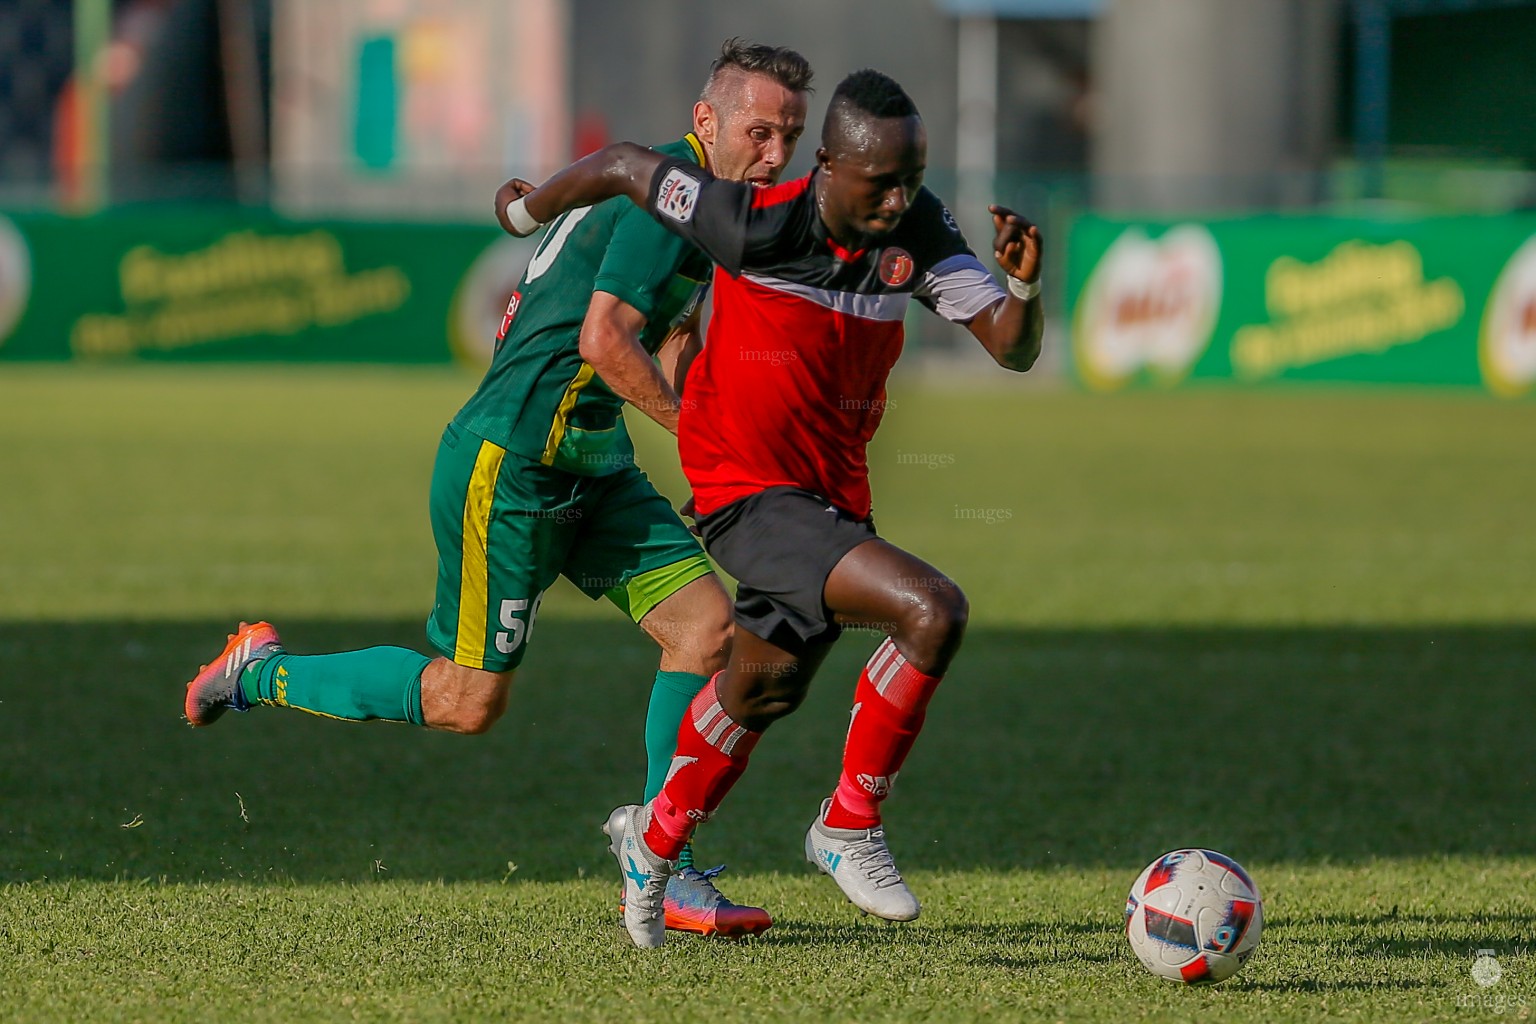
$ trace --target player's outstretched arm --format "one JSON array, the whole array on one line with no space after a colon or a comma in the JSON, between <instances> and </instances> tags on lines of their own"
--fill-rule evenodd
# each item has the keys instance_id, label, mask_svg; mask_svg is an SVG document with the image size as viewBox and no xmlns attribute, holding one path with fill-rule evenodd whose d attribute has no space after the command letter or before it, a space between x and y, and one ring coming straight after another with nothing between
<instances>
[{"instance_id":1,"label":"player's outstretched arm","mask_svg":"<svg viewBox=\"0 0 1536 1024\"><path fill-rule=\"evenodd\" d=\"M645 316L628 303L602 290L594 291L580 331L578 352L611 390L676 436L679 405L678 395L663 369L645 350L639 340L647 322Z\"/></svg>"},{"instance_id":2,"label":"player's outstretched arm","mask_svg":"<svg viewBox=\"0 0 1536 1024\"><path fill-rule=\"evenodd\" d=\"M520 237L528 235L571 209L594 204L622 194L644 209L650 182L657 168L666 158L651 150L633 143L622 142L609 145L558 172L535 189L519 179L513 179L496 191L497 217L505 231Z\"/></svg>"},{"instance_id":3,"label":"player's outstretched arm","mask_svg":"<svg viewBox=\"0 0 1536 1024\"><path fill-rule=\"evenodd\" d=\"M1043 240L1037 227L1009 209L992 204L988 209L992 214L996 231L994 254L1008 280L1009 294L969 321L968 328L1000 365L1018 371L1028 370L1040 355L1044 321L1039 292Z\"/></svg>"}]
</instances>

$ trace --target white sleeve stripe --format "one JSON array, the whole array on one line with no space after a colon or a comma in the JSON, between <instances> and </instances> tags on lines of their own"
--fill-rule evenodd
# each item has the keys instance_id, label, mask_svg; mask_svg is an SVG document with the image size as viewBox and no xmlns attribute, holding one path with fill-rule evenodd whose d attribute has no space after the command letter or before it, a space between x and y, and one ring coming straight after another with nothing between
<instances>
[{"instance_id":1,"label":"white sleeve stripe","mask_svg":"<svg viewBox=\"0 0 1536 1024\"><path fill-rule=\"evenodd\" d=\"M902 321L909 306L910 293L899 292L865 294L820 288L759 273L744 272L742 278L764 287L790 294L841 314L879 321Z\"/></svg>"},{"instance_id":2,"label":"white sleeve stripe","mask_svg":"<svg viewBox=\"0 0 1536 1024\"><path fill-rule=\"evenodd\" d=\"M948 273L960 268L975 268L985 270L984 266L974 254L962 252L942 260L929 269L925 276L925 280Z\"/></svg>"},{"instance_id":3,"label":"white sleeve stripe","mask_svg":"<svg viewBox=\"0 0 1536 1024\"><path fill-rule=\"evenodd\" d=\"M931 298L937 313L951 322L968 321L1006 296L1002 288L976 256L963 252L943 260L925 272L914 294L920 298Z\"/></svg>"}]
</instances>

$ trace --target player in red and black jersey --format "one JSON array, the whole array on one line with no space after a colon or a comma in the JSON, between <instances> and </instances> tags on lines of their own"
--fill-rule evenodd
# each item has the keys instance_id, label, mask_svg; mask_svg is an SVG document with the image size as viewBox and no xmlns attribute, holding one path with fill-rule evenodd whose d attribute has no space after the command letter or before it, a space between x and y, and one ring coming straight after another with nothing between
<instances>
[{"instance_id":1,"label":"player in red and black jersey","mask_svg":"<svg viewBox=\"0 0 1536 1024\"><path fill-rule=\"evenodd\" d=\"M806 855L862 909L890 920L913 920L920 910L886 847L879 808L921 727L928 702L959 647L968 614L965 596L943 573L875 535L865 452L885 407L885 383L902 345L902 318L912 298L969 329L1001 366L1026 371L1039 354L1043 322L1038 296L1042 241L1036 228L1010 210L993 205L994 253L1007 281L1007 292L972 253L944 204L922 185L927 150L923 124L909 96L889 77L868 69L845 78L830 101L815 171L802 179L757 192L636 146L615 145L559 173L535 191L514 180L497 194L503 224L524 232L570 208L620 193L647 207L661 224L698 244L718 265L714 314L707 343L690 374L679 430L680 451L707 551L739 581L731 663L701 692L684 720L669 782L649 805L629 809L620 858L626 866L626 923L638 945L659 945L663 933L644 917L664 886L671 859L739 777L762 730L800 704L810 680L844 624L881 625L889 634L859 677L840 781L806 834Z\"/></svg>"}]
</instances>

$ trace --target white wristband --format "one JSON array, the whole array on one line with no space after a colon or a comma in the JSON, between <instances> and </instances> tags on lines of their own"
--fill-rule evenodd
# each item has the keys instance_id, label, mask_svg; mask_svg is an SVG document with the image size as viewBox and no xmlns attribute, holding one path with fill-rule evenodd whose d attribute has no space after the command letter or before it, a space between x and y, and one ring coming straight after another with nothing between
<instances>
[{"instance_id":1,"label":"white wristband","mask_svg":"<svg viewBox=\"0 0 1536 1024\"><path fill-rule=\"evenodd\" d=\"M525 237L532 234L542 227L543 223L535 219L526 208L525 197L520 197L509 202L505 208L505 214L514 234L519 237Z\"/></svg>"},{"instance_id":2,"label":"white wristband","mask_svg":"<svg viewBox=\"0 0 1536 1024\"><path fill-rule=\"evenodd\" d=\"M1041 291L1041 280L1037 277L1034 281L1026 282L1017 279L1010 275L1005 275L1009 292L1023 301L1028 301L1037 297Z\"/></svg>"}]
</instances>

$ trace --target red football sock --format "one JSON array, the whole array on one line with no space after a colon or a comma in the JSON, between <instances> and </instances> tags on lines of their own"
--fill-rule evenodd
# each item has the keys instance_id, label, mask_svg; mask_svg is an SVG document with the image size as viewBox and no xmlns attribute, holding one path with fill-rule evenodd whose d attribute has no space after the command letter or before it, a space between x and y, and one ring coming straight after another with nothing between
<instances>
[{"instance_id":1,"label":"red football sock","mask_svg":"<svg viewBox=\"0 0 1536 1024\"><path fill-rule=\"evenodd\" d=\"M923 724L929 700L942 677L926 675L907 662L889 637L877 650L862 672L856 690L853 718L845 747L842 774L824 822L832 828L865 829L880 823L879 805L886 797Z\"/></svg>"},{"instance_id":2,"label":"red football sock","mask_svg":"<svg viewBox=\"0 0 1536 1024\"><path fill-rule=\"evenodd\" d=\"M697 825L711 816L746 768L750 754L761 734L747 730L726 715L714 687L718 674L696 696L679 727L678 744L666 782L652 802L653 817L643 837L653 851L670 860L675 860Z\"/></svg>"}]
</instances>

